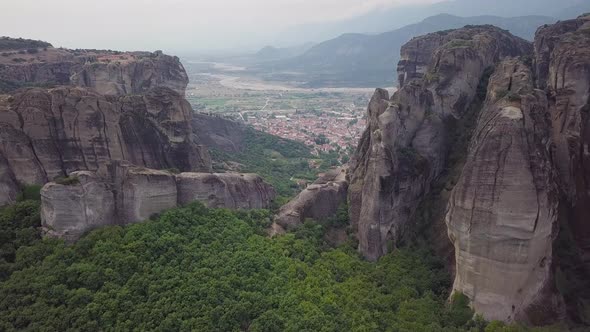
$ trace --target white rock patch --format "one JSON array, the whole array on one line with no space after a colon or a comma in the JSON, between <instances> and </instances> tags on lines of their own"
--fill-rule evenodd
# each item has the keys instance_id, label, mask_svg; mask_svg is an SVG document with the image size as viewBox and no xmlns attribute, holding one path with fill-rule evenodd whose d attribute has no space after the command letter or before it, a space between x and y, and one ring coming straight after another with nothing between
<instances>
[{"instance_id":1,"label":"white rock patch","mask_svg":"<svg viewBox=\"0 0 590 332\"><path fill-rule=\"evenodd\" d=\"M501 110L501 116L515 120L522 119L523 115L521 109L513 106L509 106L504 108Z\"/></svg>"}]
</instances>

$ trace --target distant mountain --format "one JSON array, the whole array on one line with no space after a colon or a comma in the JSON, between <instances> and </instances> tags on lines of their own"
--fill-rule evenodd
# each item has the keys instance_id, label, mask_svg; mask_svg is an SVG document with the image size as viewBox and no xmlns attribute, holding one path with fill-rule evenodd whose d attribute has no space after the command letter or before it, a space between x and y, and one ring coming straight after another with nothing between
<instances>
[{"instance_id":1,"label":"distant mountain","mask_svg":"<svg viewBox=\"0 0 590 332\"><path fill-rule=\"evenodd\" d=\"M528 16L508 18L493 16L461 17L445 14L440 14L426 19L419 23L409 25L399 29L374 35L364 34L345 34L333 39L318 44L299 56L286 60L273 63L273 70L296 71L307 73L302 79L311 87L326 86L390 86L395 80L394 66L398 61L401 46L413 37L432 32L449 29L459 28L468 25L490 24L508 30L515 35L531 41L538 26L545 24L554 23L557 19L544 16Z\"/></svg>"},{"instance_id":2,"label":"distant mountain","mask_svg":"<svg viewBox=\"0 0 590 332\"><path fill-rule=\"evenodd\" d=\"M336 37L344 33L356 32L365 33L379 33L399 28L422 20L428 17L442 13L466 17L485 15L508 17L527 16L533 15L538 16L549 16L561 19L574 18L584 12L590 11L590 0L496 0L492 1L486 0L449 0L429 5L408 5L385 9L381 8L365 14L348 19L327 23L301 25L292 27L281 32L277 37L275 45L287 45L300 44L306 42L318 42Z\"/></svg>"},{"instance_id":3,"label":"distant mountain","mask_svg":"<svg viewBox=\"0 0 590 332\"><path fill-rule=\"evenodd\" d=\"M560 19L571 19L581 15L582 14L586 13L590 13L590 1L588 1L577 5L571 6L557 12L554 16Z\"/></svg>"},{"instance_id":4,"label":"distant mountain","mask_svg":"<svg viewBox=\"0 0 590 332\"><path fill-rule=\"evenodd\" d=\"M276 60L288 58L297 56L303 54L316 44L313 43L306 43L298 46L288 47L282 47L266 46L259 50L254 56L259 60Z\"/></svg>"}]
</instances>

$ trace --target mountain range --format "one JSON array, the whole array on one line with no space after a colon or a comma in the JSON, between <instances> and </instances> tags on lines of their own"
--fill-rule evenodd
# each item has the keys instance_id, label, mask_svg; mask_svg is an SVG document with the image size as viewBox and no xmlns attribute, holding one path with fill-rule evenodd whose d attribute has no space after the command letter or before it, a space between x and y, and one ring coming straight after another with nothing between
<instances>
[{"instance_id":1,"label":"mountain range","mask_svg":"<svg viewBox=\"0 0 590 332\"><path fill-rule=\"evenodd\" d=\"M365 86L369 87L390 86L396 80L390 64L399 62L400 47L414 37L420 35L436 31L458 28L469 25L480 25L485 24L494 25L509 31L515 35L531 41L538 26L553 23L558 19L547 16L525 16L508 18L488 15L484 16L463 17L447 14L441 14L429 17L418 23L408 25L398 29L377 34L348 33L320 43L299 55L286 59L279 59L271 62L266 58L258 59L265 62L260 65L262 70L267 71L299 72L304 74L298 76L294 76L292 80L301 82L308 87L331 86Z\"/></svg>"},{"instance_id":2,"label":"mountain range","mask_svg":"<svg viewBox=\"0 0 590 332\"><path fill-rule=\"evenodd\" d=\"M378 8L368 13L351 18L337 21L293 26L281 32L274 41L276 45L285 46L302 44L308 42L319 42L336 37L344 33L358 32L363 33L379 33L399 28L422 20L428 17L442 13L465 17L487 15L510 17L533 15L554 17L561 20L574 18L584 12L590 11L590 1L580 0L566 0L557 2L550 0L499 0L495 1L477 0L448 0L428 5L418 4L400 6L389 8Z\"/></svg>"}]
</instances>

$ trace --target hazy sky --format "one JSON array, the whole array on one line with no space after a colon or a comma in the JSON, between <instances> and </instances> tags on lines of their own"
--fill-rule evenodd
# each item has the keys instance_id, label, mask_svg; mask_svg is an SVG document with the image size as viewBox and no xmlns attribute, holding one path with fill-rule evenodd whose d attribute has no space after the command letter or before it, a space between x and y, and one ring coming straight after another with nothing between
<instances>
[{"instance_id":1,"label":"hazy sky","mask_svg":"<svg viewBox=\"0 0 590 332\"><path fill-rule=\"evenodd\" d=\"M107 48L125 50L150 50L161 49L174 52L182 52L191 50L222 49L256 47L272 41L282 29L293 25L336 20L356 16L381 7L392 7L404 5L434 3L442 0L92 0L0 0L0 35L46 40L57 46L73 48Z\"/></svg>"}]
</instances>

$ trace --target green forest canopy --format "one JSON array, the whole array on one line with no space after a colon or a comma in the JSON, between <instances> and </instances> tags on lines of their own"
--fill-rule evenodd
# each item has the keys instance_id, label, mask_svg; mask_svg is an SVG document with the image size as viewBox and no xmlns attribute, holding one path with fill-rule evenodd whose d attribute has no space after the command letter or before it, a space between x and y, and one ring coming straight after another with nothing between
<instances>
[{"instance_id":1,"label":"green forest canopy","mask_svg":"<svg viewBox=\"0 0 590 332\"><path fill-rule=\"evenodd\" d=\"M94 230L73 245L67 245L61 240L39 238L39 201L26 200L0 210L0 233L3 243L0 261L0 330L61 331L135 330L178 331L485 331L523 331L517 327L507 327L497 322L488 325L468 308L466 296L457 295L450 305L447 301L450 281L441 264L427 249L412 248L400 249L375 263L362 260L350 245L332 249L324 243L322 225L307 223L296 232L270 239L264 233L270 222L268 210L232 212L224 209L208 209L199 204L170 210L150 221L124 227L112 226Z\"/></svg>"}]
</instances>

